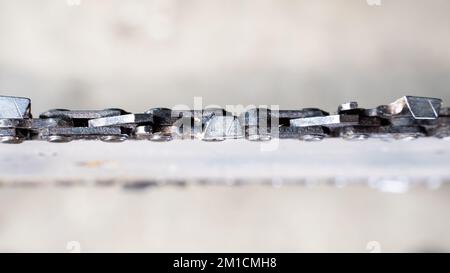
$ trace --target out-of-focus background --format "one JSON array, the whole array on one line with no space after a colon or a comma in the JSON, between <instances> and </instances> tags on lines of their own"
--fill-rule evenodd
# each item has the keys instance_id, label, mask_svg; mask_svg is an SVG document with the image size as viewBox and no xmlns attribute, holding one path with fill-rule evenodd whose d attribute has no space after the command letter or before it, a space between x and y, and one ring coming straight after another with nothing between
<instances>
[{"instance_id":1,"label":"out-of-focus background","mask_svg":"<svg viewBox=\"0 0 450 273\"><path fill-rule=\"evenodd\" d=\"M150 0L112 1L92 0L0 0L0 92L4 94L28 96L32 98L34 111L40 112L52 108L92 108L121 107L131 111L142 111L155 106L192 105L194 96L202 96L204 104L257 104L277 104L284 108L319 106L331 111L341 102L355 100L368 107L386 103L405 94L434 96L443 98L450 103L450 38L448 32L450 25L450 2L446 0L242 0Z\"/></svg>"},{"instance_id":2,"label":"out-of-focus background","mask_svg":"<svg viewBox=\"0 0 450 273\"><path fill-rule=\"evenodd\" d=\"M192 105L195 97L202 97L204 105L280 105L281 109L316 106L332 112L342 101L355 100L365 107L388 103L406 94L440 97L450 106L450 0L150 0L146 1L94 0L0 0L0 94L31 97L34 115L52 108L95 109L119 107L136 113L157 106ZM450 198L448 185L436 189L418 188L403 194L383 193L363 186L339 187L304 187L300 186L276 188L260 185L238 187L216 186L158 187L145 191L127 191L119 187L25 187L5 186L0 177L0 251L71 251L81 247L82 251L387 251L450 251ZM45 156L58 156L58 147L51 151L43 151ZM27 163L14 163L15 168L27 171ZM436 149L436 159L448 150ZM404 163L404 169L418 167Z\"/></svg>"}]
</instances>

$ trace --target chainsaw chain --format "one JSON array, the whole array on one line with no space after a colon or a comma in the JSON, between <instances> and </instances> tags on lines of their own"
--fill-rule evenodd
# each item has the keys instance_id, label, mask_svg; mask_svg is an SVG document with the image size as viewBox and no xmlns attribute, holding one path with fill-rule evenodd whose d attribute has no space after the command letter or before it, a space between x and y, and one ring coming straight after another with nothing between
<instances>
[{"instance_id":1,"label":"chainsaw chain","mask_svg":"<svg viewBox=\"0 0 450 273\"><path fill-rule=\"evenodd\" d=\"M66 142L79 139L96 139L108 142L119 142L129 139L145 139L155 141L169 141L175 139L199 139L207 141L217 141L244 138L255 141L266 141L274 138L312 141L335 137L358 140L370 138L393 139L412 139L420 137L435 137L443 139L450 139L450 108L443 108L441 99L425 97L405 96L389 104L367 109L359 107L356 102L349 102L340 105L334 115L317 108L307 108L299 110L277 110L265 108L252 108L236 116L222 108L214 108L199 110L173 110L166 108L154 108L142 113L131 113L121 109L89 110L75 110L55 109L40 114L38 118L31 118L31 99L19 97L0 96L0 143L19 143L25 140L43 140L51 142Z\"/></svg>"}]
</instances>

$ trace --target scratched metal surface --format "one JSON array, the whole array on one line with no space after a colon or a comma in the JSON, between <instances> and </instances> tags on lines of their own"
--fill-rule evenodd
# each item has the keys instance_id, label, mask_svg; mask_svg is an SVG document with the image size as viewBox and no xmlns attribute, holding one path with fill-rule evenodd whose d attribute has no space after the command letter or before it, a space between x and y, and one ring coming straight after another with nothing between
<instances>
[{"instance_id":1,"label":"scratched metal surface","mask_svg":"<svg viewBox=\"0 0 450 273\"><path fill-rule=\"evenodd\" d=\"M424 138L412 141L384 141L378 140L356 141L348 141L340 139L328 139L321 142L304 142L292 140L286 140L266 142L251 142L244 140L230 140L218 143L195 141L174 141L166 143L156 143L148 141L130 141L122 143L105 143L98 141L75 141L70 143L58 144L43 142L28 142L17 145L0 145L0 185L9 186L52 184L73 185L109 185L113 184L128 185L134 184L138 185L201 183L245 184L252 183L296 184L320 182L333 183L362 183L366 182L370 185L385 181L413 184L417 182L442 183L449 181L450 175L450 142L431 138Z\"/></svg>"}]
</instances>

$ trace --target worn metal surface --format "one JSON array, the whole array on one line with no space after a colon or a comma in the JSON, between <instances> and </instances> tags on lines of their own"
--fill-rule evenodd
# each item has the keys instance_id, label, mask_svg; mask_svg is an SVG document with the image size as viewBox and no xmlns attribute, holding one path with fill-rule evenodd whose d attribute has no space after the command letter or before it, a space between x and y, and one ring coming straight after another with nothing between
<instances>
[{"instance_id":1,"label":"worn metal surface","mask_svg":"<svg viewBox=\"0 0 450 273\"><path fill-rule=\"evenodd\" d=\"M144 141L130 141L118 144L89 141L77 141L61 144L40 141L23 143L22 145L0 145L0 180L2 186L53 185L147 185L176 185L187 183L256 184L290 184L307 185L311 182L335 184L342 183L346 184L357 183L377 187L393 185L406 188L417 183L444 183L450 180L450 142L431 138L408 141L383 141L379 140L349 141L338 139L328 139L321 142L305 142L294 140L274 140L267 142L250 142L243 140L231 140L218 143L204 142L196 140L177 140L167 143Z\"/></svg>"}]
</instances>

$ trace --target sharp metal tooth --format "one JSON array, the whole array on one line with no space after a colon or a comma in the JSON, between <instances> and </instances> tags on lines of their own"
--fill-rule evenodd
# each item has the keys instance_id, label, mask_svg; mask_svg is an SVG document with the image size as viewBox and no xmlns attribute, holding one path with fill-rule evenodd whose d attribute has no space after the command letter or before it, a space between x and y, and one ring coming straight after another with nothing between
<instances>
[{"instance_id":1,"label":"sharp metal tooth","mask_svg":"<svg viewBox=\"0 0 450 273\"><path fill-rule=\"evenodd\" d=\"M219 141L227 139L235 139L244 137L243 129L239 121L236 117L232 116L214 116L207 122L202 139L206 141Z\"/></svg>"},{"instance_id":2,"label":"sharp metal tooth","mask_svg":"<svg viewBox=\"0 0 450 273\"><path fill-rule=\"evenodd\" d=\"M4 96L0 96L0 118L5 119L26 119L31 118L31 101L29 98L19 97Z\"/></svg>"},{"instance_id":3,"label":"sharp metal tooth","mask_svg":"<svg viewBox=\"0 0 450 273\"><path fill-rule=\"evenodd\" d=\"M427 97L409 96L405 96L388 105L387 110L388 114L395 115L407 111L411 114L414 119L418 120L437 119L439 116L440 109L442 104L442 100L440 99Z\"/></svg>"}]
</instances>

